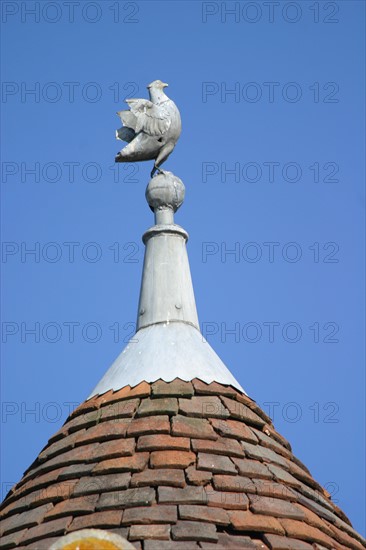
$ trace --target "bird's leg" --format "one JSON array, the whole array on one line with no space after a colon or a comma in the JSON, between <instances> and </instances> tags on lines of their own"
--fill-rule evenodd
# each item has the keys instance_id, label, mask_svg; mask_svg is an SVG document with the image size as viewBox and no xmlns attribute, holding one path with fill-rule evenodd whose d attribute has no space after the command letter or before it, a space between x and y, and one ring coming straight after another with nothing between
<instances>
[{"instance_id":1,"label":"bird's leg","mask_svg":"<svg viewBox=\"0 0 366 550\"><path fill-rule=\"evenodd\" d=\"M150 177L152 178L154 176L155 172L158 172L158 174L164 174L165 172L159 168L155 163L154 166L154 167L152 171L151 172Z\"/></svg>"},{"instance_id":2,"label":"bird's leg","mask_svg":"<svg viewBox=\"0 0 366 550\"><path fill-rule=\"evenodd\" d=\"M165 145L164 145L155 161L153 170L151 173L151 178L157 170L159 174L164 174L165 172L164 171L160 169L161 164L163 164L167 159L170 154L174 148L174 144L169 143Z\"/></svg>"}]
</instances>

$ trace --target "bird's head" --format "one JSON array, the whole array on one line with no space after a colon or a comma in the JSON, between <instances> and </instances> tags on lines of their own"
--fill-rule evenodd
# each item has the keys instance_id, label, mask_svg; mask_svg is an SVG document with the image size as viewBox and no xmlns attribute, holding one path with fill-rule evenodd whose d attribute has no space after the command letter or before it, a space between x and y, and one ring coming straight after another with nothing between
<instances>
[{"instance_id":1,"label":"bird's head","mask_svg":"<svg viewBox=\"0 0 366 550\"><path fill-rule=\"evenodd\" d=\"M151 89L152 88L163 90L164 88L168 86L168 84L163 82L160 80L156 80L152 82L147 86L147 89Z\"/></svg>"}]
</instances>

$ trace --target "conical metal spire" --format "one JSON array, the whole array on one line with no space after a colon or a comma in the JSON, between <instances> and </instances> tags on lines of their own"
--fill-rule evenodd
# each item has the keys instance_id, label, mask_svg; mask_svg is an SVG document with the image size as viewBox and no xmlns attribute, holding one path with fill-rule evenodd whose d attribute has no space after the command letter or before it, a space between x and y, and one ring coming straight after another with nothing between
<instances>
[{"instance_id":1,"label":"conical metal spire","mask_svg":"<svg viewBox=\"0 0 366 550\"><path fill-rule=\"evenodd\" d=\"M198 319L186 247L188 235L184 229L174 223L174 213L184 201L185 188L181 180L168 171L151 179L146 191L146 198L150 207L155 212L155 225L143 235L143 241L146 246L137 324L137 330L158 323L168 323L178 321L190 324L199 329Z\"/></svg>"},{"instance_id":2,"label":"conical metal spire","mask_svg":"<svg viewBox=\"0 0 366 550\"><path fill-rule=\"evenodd\" d=\"M188 235L184 229L174 223L174 214L184 201L185 188L181 180L170 172L163 172L151 179L146 191L146 199L155 216L155 224L143 236L143 241L146 246L138 311L136 333L90 395L101 394L111 389L115 391L127 385L134 386L142 381L153 382L159 379L169 382L178 377L186 381L198 378L207 383L216 382L233 386L244 391L236 380L202 335L200 331L186 247Z\"/></svg>"}]
</instances>

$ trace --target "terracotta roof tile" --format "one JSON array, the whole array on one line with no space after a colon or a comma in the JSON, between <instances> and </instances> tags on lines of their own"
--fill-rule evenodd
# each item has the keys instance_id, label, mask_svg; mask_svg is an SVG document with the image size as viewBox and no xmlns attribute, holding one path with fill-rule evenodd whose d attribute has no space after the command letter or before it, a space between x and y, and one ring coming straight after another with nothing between
<instances>
[{"instance_id":1,"label":"terracotta roof tile","mask_svg":"<svg viewBox=\"0 0 366 550\"><path fill-rule=\"evenodd\" d=\"M141 382L141 383L137 385L132 388L130 386L126 386L115 392L114 391L109 400L110 404L116 401L122 401L126 399L148 397L151 393L151 385L145 382Z\"/></svg>"},{"instance_id":2,"label":"terracotta roof tile","mask_svg":"<svg viewBox=\"0 0 366 550\"><path fill-rule=\"evenodd\" d=\"M264 537L265 542L268 544L271 550L313 550L313 546L305 542L294 539L271 534L265 534Z\"/></svg>"},{"instance_id":3,"label":"terracotta roof tile","mask_svg":"<svg viewBox=\"0 0 366 550\"><path fill-rule=\"evenodd\" d=\"M216 507L210 507L202 505L179 505L179 518L181 519L197 521L204 521L209 523L213 523L217 525L230 525L230 519L228 513L224 509Z\"/></svg>"},{"instance_id":4,"label":"terracotta roof tile","mask_svg":"<svg viewBox=\"0 0 366 550\"><path fill-rule=\"evenodd\" d=\"M204 542L199 545L204 549L209 550L258 550L259 546L256 544L252 538L245 536L235 535L237 534L218 533L218 539L217 543L210 543ZM264 544L262 548L265 548Z\"/></svg>"},{"instance_id":5,"label":"terracotta roof tile","mask_svg":"<svg viewBox=\"0 0 366 550\"><path fill-rule=\"evenodd\" d=\"M233 439L225 438L219 438L214 441L210 440L192 439L192 449L196 452L204 452L217 454L227 456L240 457L244 457L244 452L242 447L238 441Z\"/></svg>"},{"instance_id":6,"label":"terracotta roof tile","mask_svg":"<svg viewBox=\"0 0 366 550\"><path fill-rule=\"evenodd\" d=\"M78 496L94 494L116 490L120 490L128 488L131 478L131 472L124 472L126 473L109 474L96 476L87 476L80 479L75 486L73 492L73 496Z\"/></svg>"},{"instance_id":7,"label":"terracotta roof tile","mask_svg":"<svg viewBox=\"0 0 366 550\"><path fill-rule=\"evenodd\" d=\"M324 507L322 503L313 500L306 497L302 495L298 495L298 502L302 504L311 510L320 517L325 519L331 523L335 523L337 520L337 516L331 511L328 508Z\"/></svg>"},{"instance_id":8,"label":"terracotta roof tile","mask_svg":"<svg viewBox=\"0 0 366 550\"><path fill-rule=\"evenodd\" d=\"M109 402L110 404L113 393L114 393L112 389L111 389L106 392L100 395L97 395L96 398L97 407L99 408L100 407Z\"/></svg>"},{"instance_id":9,"label":"terracotta roof tile","mask_svg":"<svg viewBox=\"0 0 366 550\"><path fill-rule=\"evenodd\" d=\"M302 510L286 500L270 497L254 495L249 495L250 506L250 510L255 513L272 516L278 518L286 518L303 520L307 517Z\"/></svg>"},{"instance_id":10,"label":"terracotta roof tile","mask_svg":"<svg viewBox=\"0 0 366 550\"><path fill-rule=\"evenodd\" d=\"M75 516L84 514L94 512L96 503L100 495L84 495L81 497L73 498L62 501L58 503L51 509L45 514L45 521L49 521L48 520L70 515Z\"/></svg>"},{"instance_id":11,"label":"terracotta roof tile","mask_svg":"<svg viewBox=\"0 0 366 550\"><path fill-rule=\"evenodd\" d=\"M124 509L131 507L151 505L155 500L155 491L149 487L143 488L133 488L122 491L114 491L102 494L99 499L96 505L96 510L110 510L123 508Z\"/></svg>"},{"instance_id":12,"label":"terracotta roof tile","mask_svg":"<svg viewBox=\"0 0 366 550\"><path fill-rule=\"evenodd\" d=\"M132 541L139 540L151 540L149 539L158 540L170 540L170 526L163 524L151 524L147 525L131 525L128 536L128 540Z\"/></svg>"},{"instance_id":13,"label":"terracotta roof tile","mask_svg":"<svg viewBox=\"0 0 366 550\"><path fill-rule=\"evenodd\" d=\"M9 502L5 499L1 506L0 520L16 513L21 513L29 508L29 503L22 497L15 500Z\"/></svg>"},{"instance_id":14,"label":"terracotta roof tile","mask_svg":"<svg viewBox=\"0 0 366 550\"><path fill-rule=\"evenodd\" d=\"M26 531L20 542L23 544L27 544L34 541L44 538L51 533L54 536L59 535L63 535L66 529L72 520L72 516L67 516L69 517L65 517L47 522L41 524L31 528Z\"/></svg>"},{"instance_id":15,"label":"terracotta roof tile","mask_svg":"<svg viewBox=\"0 0 366 550\"><path fill-rule=\"evenodd\" d=\"M218 420L212 419L211 422L212 425L217 432L224 437L229 438L233 438L242 441L247 441L250 443L256 444L258 440L253 431L247 425L242 422L237 421L233 420L228 420L225 422Z\"/></svg>"},{"instance_id":16,"label":"terracotta roof tile","mask_svg":"<svg viewBox=\"0 0 366 550\"><path fill-rule=\"evenodd\" d=\"M190 465L196 461L196 457L195 453L186 451L161 450L159 451L153 451L150 456L150 464L152 468L177 468L182 469L186 468Z\"/></svg>"},{"instance_id":17,"label":"terracotta roof tile","mask_svg":"<svg viewBox=\"0 0 366 550\"><path fill-rule=\"evenodd\" d=\"M285 446L278 442L275 438L268 435L266 433L255 428L253 430L261 444L265 447L267 447L284 456L290 459L292 458L292 454Z\"/></svg>"},{"instance_id":18,"label":"terracotta roof tile","mask_svg":"<svg viewBox=\"0 0 366 550\"><path fill-rule=\"evenodd\" d=\"M311 542L318 542L325 545L326 547L330 547L341 548L331 538L322 531L301 521L297 521L292 519L286 519L282 518L279 520L285 531L288 536L293 538Z\"/></svg>"},{"instance_id":19,"label":"terracotta roof tile","mask_svg":"<svg viewBox=\"0 0 366 550\"><path fill-rule=\"evenodd\" d=\"M52 544L59 540L58 536L54 537L52 537L42 538L40 541L39 538L36 542L30 543L25 546L23 546L17 547L17 550L49 550Z\"/></svg>"},{"instance_id":20,"label":"terracotta roof tile","mask_svg":"<svg viewBox=\"0 0 366 550\"><path fill-rule=\"evenodd\" d=\"M60 476L64 469L64 466L59 467L59 468L46 473L42 473L38 477L32 476L27 477L25 483L21 484L9 498L9 502L13 501L14 499L18 499L25 496L29 493L42 488L49 486L53 482L58 481Z\"/></svg>"},{"instance_id":21,"label":"terracotta roof tile","mask_svg":"<svg viewBox=\"0 0 366 550\"><path fill-rule=\"evenodd\" d=\"M265 425L265 421L257 414L251 409L243 403L224 396L222 396L221 399L225 406L229 411L232 418L239 419L250 425L257 426L261 427Z\"/></svg>"},{"instance_id":22,"label":"terracotta roof tile","mask_svg":"<svg viewBox=\"0 0 366 550\"><path fill-rule=\"evenodd\" d=\"M159 381L153 384L142 383L133 388L128 387L93 398L76 408L60 431L53 436L21 480L9 493L1 507L1 527L3 534L0 544L0 550L17 547L21 550L46 550L59 535L83 528L97 527L121 534L142 550L236 549L289 550L360 549L366 547L362 537L354 531L343 512L333 504L327 492L314 480L306 467L292 455L289 443L276 432L269 419L251 399L232 388L215 383L206 384L196 379L188 383L177 379L170 383Z\"/></svg>"},{"instance_id":23,"label":"terracotta roof tile","mask_svg":"<svg viewBox=\"0 0 366 550\"><path fill-rule=\"evenodd\" d=\"M85 443L102 442L108 440L123 438L126 436L127 430L131 420L123 419L118 419L118 421L114 420L102 422L92 427L80 434L80 432L75 444L77 446L87 444Z\"/></svg>"},{"instance_id":24,"label":"terracotta roof tile","mask_svg":"<svg viewBox=\"0 0 366 550\"><path fill-rule=\"evenodd\" d=\"M297 495L301 494L313 501L320 504L324 507L331 511L336 511L336 507L332 502L329 497L325 496L325 493L323 489L319 490L316 490L311 487L300 481L300 487L295 489Z\"/></svg>"},{"instance_id":25,"label":"terracotta roof tile","mask_svg":"<svg viewBox=\"0 0 366 550\"><path fill-rule=\"evenodd\" d=\"M292 487L298 488L300 485L299 481L291 474L285 470L281 467L274 464L268 464L267 466L269 470L273 475L273 476L277 481L282 482Z\"/></svg>"},{"instance_id":26,"label":"terracotta roof tile","mask_svg":"<svg viewBox=\"0 0 366 550\"><path fill-rule=\"evenodd\" d=\"M177 507L168 505L169 506L150 506L148 507L140 506L136 508L129 508L124 511L122 520L122 524L126 525L141 524L171 524L177 522Z\"/></svg>"},{"instance_id":27,"label":"terracotta roof tile","mask_svg":"<svg viewBox=\"0 0 366 550\"><path fill-rule=\"evenodd\" d=\"M48 445L64 437L68 434L68 425L66 425L68 423L69 419L67 419L65 425L63 425L56 433L52 435L48 442ZM26 471L26 472L33 466L31 465Z\"/></svg>"},{"instance_id":28,"label":"terracotta roof tile","mask_svg":"<svg viewBox=\"0 0 366 550\"><path fill-rule=\"evenodd\" d=\"M206 502L207 498L206 493L204 489L200 487L188 486L183 488L161 487L158 488L158 502L166 504L202 504Z\"/></svg>"},{"instance_id":29,"label":"terracotta roof tile","mask_svg":"<svg viewBox=\"0 0 366 550\"><path fill-rule=\"evenodd\" d=\"M307 508L297 503L294 505L299 508L304 515L308 524L317 528L325 532L328 536L332 537L333 533L328 523L318 516L313 512Z\"/></svg>"},{"instance_id":30,"label":"terracotta roof tile","mask_svg":"<svg viewBox=\"0 0 366 550\"><path fill-rule=\"evenodd\" d=\"M364 539L359 533L354 530L352 526L337 518L336 523L335 522L336 527L347 533L352 537L356 539L363 544L364 544L365 540Z\"/></svg>"},{"instance_id":31,"label":"terracotta roof tile","mask_svg":"<svg viewBox=\"0 0 366 550\"><path fill-rule=\"evenodd\" d=\"M183 398L179 399L179 413L184 415L205 418L209 417L216 418L227 418L231 415L217 396L194 396L190 398Z\"/></svg>"},{"instance_id":32,"label":"terracotta roof tile","mask_svg":"<svg viewBox=\"0 0 366 550\"><path fill-rule=\"evenodd\" d=\"M20 531L15 532L17 533L12 533L1 537L0 542L0 546L1 550L5 550L19 546L19 543L24 536L27 530L28 529L23 529Z\"/></svg>"},{"instance_id":33,"label":"terracotta roof tile","mask_svg":"<svg viewBox=\"0 0 366 550\"><path fill-rule=\"evenodd\" d=\"M180 415L178 415L172 418L172 434L176 436L183 436L193 438L209 439L214 440L218 439L217 435L214 431L211 425L207 419L195 418L187 417Z\"/></svg>"},{"instance_id":34,"label":"terracotta roof tile","mask_svg":"<svg viewBox=\"0 0 366 550\"><path fill-rule=\"evenodd\" d=\"M270 468L271 465L267 465L255 460L247 459L241 459L233 458L233 461L237 468L239 474L252 478L269 479L273 479L274 476Z\"/></svg>"},{"instance_id":35,"label":"terracotta roof tile","mask_svg":"<svg viewBox=\"0 0 366 550\"><path fill-rule=\"evenodd\" d=\"M36 491L30 495L28 495L25 497L30 507L37 506L50 502L54 503L72 497L73 489L76 483L76 480L66 480L68 481L57 482L53 484Z\"/></svg>"},{"instance_id":36,"label":"terracotta roof tile","mask_svg":"<svg viewBox=\"0 0 366 550\"><path fill-rule=\"evenodd\" d=\"M227 491L241 492L250 493L256 493L256 488L252 480L247 477L236 475L238 476L226 475L214 475L213 480L213 485L216 490Z\"/></svg>"},{"instance_id":37,"label":"terracotta roof tile","mask_svg":"<svg viewBox=\"0 0 366 550\"><path fill-rule=\"evenodd\" d=\"M365 546L358 540L355 541L354 537L352 537L347 533L339 529L333 525L331 525L330 528L332 534L331 536L341 543L343 545L347 546L356 550L362 550Z\"/></svg>"},{"instance_id":38,"label":"terracotta roof tile","mask_svg":"<svg viewBox=\"0 0 366 550\"><path fill-rule=\"evenodd\" d=\"M133 416L137 409L139 405L140 401L139 399L128 399L130 400L111 402L113 403L105 403L103 407L98 410L98 416L99 422L102 422L114 419L118 419L129 418Z\"/></svg>"},{"instance_id":39,"label":"terracotta roof tile","mask_svg":"<svg viewBox=\"0 0 366 550\"><path fill-rule=\"evenodd\" d=\"M74 418L74 417L97 409L100 405L98 398L98 396L95 396L85 401L72 411L73 412L69 415L68 420Z\"/></svg>"},{"instance_id":40,"label":"terracotta roof tile","mask_svg":"<svg viewBox=\"0 0 366 550\"><path fill-rule=\"evenodd\" d=\"M83 476L88 475L95 466L93 463L84 464L80 463L78 464L73 464L62 469L58 476L57 480L78 479Z\"/></svg>"},{"instance_id":41,"label":"terracotta roof tile","mask_svg":"<svg viewBox=\"0 0 366 550\"><path fill-rule=\"evenodd\" d=\"M235 398L237 394L236 390L230 386L226 386L213 382L210 385L198 379L194 379L192 382L196 394L199 395L217 395L215 396L221 395Z\"/></svg>"},{"instance_id":42,"label":"terracotta roof tile","mask_svg":"<svg viewBox=\"0 0 366 550\"><path fill-rule=\"evenodd\" d=\"M189 542L169 541L162 541L146 540L144 543L144 550L196 550L200 548L197 542L193 541Z\"/></svg>"},{"instance_id":43,"label":"terracotta roof tile","mask_svg":"<svg viewBox=\"0 0 366 550\"><path fill-rule=\"evenodd\" d=\"M250 458L255 458L264 462L268 463L272 463L280 466L285 469L289 468L287 459L277 453L271 449L264 447L260 445L252 445L244 441L242 444L244 448L245 455Z\"/></svg>"},{"instance_id":44,"label":"terracotta roof tile","mask_svg":"<svg viewBox=\"0 0 366 550\"><path fill-rule=\"evenodd\" d=\"M137 411L137 417L151 416L160 415L175 415L178 411L178 399L171 397L166 398L159 398L155 399L147 398L142 400L140 405Z\"/></svg>"},{"instance_id":45,"label":"terracotta roof tile","mask_svg":"<svg viewBox=\"0 0 366 550\"><path fill-rule=\"evenodd\" d=\"M149 458L149 453L141 453L143 452L134 454L132 457L128 456L117 458L104 460L95 466L92 471L92 475L103 474L125 472L134 472L143 470L146 466L148 462Z\"/></svg>"},{"instance_id":46,"label":"terracotta roof tile","mask_svg":"<svg viewBox=\"0 0 366 550\"><path fill-rule=\"evenodd\" d=\"M137 450L142 451L169 450L183 450L190 451L190 439L183 437L176 437L168 435L160 434L155 434L151 435L139 436L137 444Z\"/></svg>"},{"instance_id":47,"label":"terracotta roof tile","mask_svg":"<svg viewBox=\"0 0 366 550\"><path fill-rule=\"evenodd\" d=\"M275 518L257 514L254 514L249 511L229 511L230 517L234 529L244 532L261 532L270 533L285 534L285 530L279 521Z\"/></svg>"},{"instance_id":48,"label":"terracotta roof tile","mask_svg":"<svg viewBox=\"0 0 366 550\"><path fill-rule=\"evenodd\" d=\"M153 487L158 486L185 487L185 479L183 471L176 469L167 469L160 469L155 470L151 469L147 469L142 472L133 474L131 481L131 487L138 487L149 486Z\"/></svg>"},{"instance_id":49,"label":"terracotta roof tile","mask_svg":"<svg viewBox=\"0 0 366 550\"><path fill-rule=\"evenodd\" d=\"M215 491L211 486L206 488L207 502L208 506L218 507L227 510L247 510L249 507L249 501L248 497L245 493L241 492L237 492Z\"/></svg>"},{"instance_id":50,"label":"terracotta roof tile","mask_svg":"<svg viewBox=\"0 0 366 550\"><path fill-rule=\"evenodd\" d=\"M134 439L128 438L126 439L117 439L100 443L95 449L94 456L94 460L97 461L113 458L132 456L134 453L135 447L135 443Z\"/></svg>"},{"instance_id":51,"label":"terracotta roof tile","mask_svg":"<svg viewBox=\"0 0 366 550\"><path fill-rule=\"evenodd\" d=\"M80 432L65 436L67 437L60 439L48 446L42 451L38 457L38 461L42 462L54 456L64 452L73 448L77 439L81 436Z\"/></svg>"},{"instance_id":52,"label":"terracotta roof tile","mask_svg":"<svg viewBox=\"0 0 366 550\"><path fill-rule=\"evenodd\" d=\"M0 534L2 536L12 532L17 531L34 526L41 522L43 518L48 511L53 508L53 504L43 504L45 505L29 510L25 511L21 513L10 516L2 522Z\"/></svg>"},{"instance_id":53,"label":"terracotta roof tile","mask_svg":"<svg viewBox=\"0 0 366 550\"><path fill-rule=\"evenodd\" d=\"M198 453L197 469L211 471L212 473L223 474L231 474L236 475L237 471L233 462L229 457L215 454L203 453Z\"/></svg>"},{"instance_id":54,"label":"terracotta roof tile","mask_svg":"<svg viewBox=\"0 0 366 550\"><path fill-rule=\"evenodd\" d=\"M119 510L109 510L107 511L95 512L91 514L84 516L75 517L72 522L68 529L69 532L83 529L88 528L105 528L105 529L119 526L121 523L123 511Z\"/></svg>"},{"instance_id":55,"label":"terracotta roof tile","mask_svg":"<svg viewBox=\"0 0 366 550\"><path fill-rule=\"evenodd\" d=\"M168 383L161 380L156 382L151 385L152 389L152 393L154 397L162 396L166 396L185 397L193 396L194 390L191 382L186 382L179 379L176 379Z\"/></svg>"},{"instance_id":56,"label":"terracotta roof tile","mask_svg":"<svg viewBox=\"0 0 366 550\"><path fill-rule=\"evenodd\" d=\"M290 443L280 434L275 430L273 426L270 421L270 423L265 425L262 429L264 433L272 438L282 445L284 447L290 451L292 451Z\"/></svg>"},{"instance_id":57,"label":"terracotta roof tile","mask_svg":"<svg viewBox=\"0 0 366 550\"><path fill-rule=\"evenodd\" d=\"M79 415L75 416L70 420L66 424L63 428L69 434L82 429L86 429L101 422L102 414L99 408L86 413Z\"/></svg>"},{"instance_id":58,"label":"terracotta roof tile","mask_svg":"<svg viewBox=\"0 0 366 550\"><path fill-rule=\"evenodd\" d=\"M94 442L93 444L83 445L85 446L76 447L72 449L54 457L42 463L33 470L31 471L32 477L41 473L45 473L58 468L65 466L72 465L77 463L94 462L94 454L99 444Z\"/></svg>"},{"instance_id":59,"label":"terracotta roof tile","mask_svg":"<svg viewBox=\"0 0 366 550\"><path fill-rule=\"evenodd\" d=\"M236 400L244 404L254 412L267 423L267 424L272 425L272 420L259 406L255 401L248 396L243 394L238 391L240 390L235 389L236 393L236 397L235 395Z\"/></svg>"},{"instance_id":60,"label":"terracotta roof tile","mask_svg":"<svg viewBox=\"0 0 366 550\"><path fill-rule=\"evenodd\" d=\"M168 416L154 416L152 417L145 417L136 419L131 422L127 430L127 436L138 436L142 435L153 434L170 433L170 424Z\"/></svg>"},{"instance_id":61,"label":"terracotta roof tile","mask_svg":"<svg viewBox=\"0 0 366 550\"><path fill-rule=\"evenodd\" d=\"M287 460L289 459L284 459L286 463L287 468L291 474L299 480L303 481L304 483L317 490L324 492L323 488L313 479L309 473L293 461Z\"/></svg>"},{"instance_id":62,"label":"terracotta roof tile","mask_svg":"<svg viewBox=\"0 0 366 550\"><path fill-rule=\"evenodd\" d=\"M212 477L213 474L210 472L201 470L197 470L194 465L193 465L186 468L185 473L188 483L194 485L202 486L206 485L211 481Z\"/></svg>"},{"instance_id":63,"label":"terracotta roof tile","mask_svg":"<svg viewBox=\"0 0 366 550\"><path fill-rule=\"evenodd\" d=\"M253 478L252 480L255 486L257 494L261 496L266 496L272 498L280 498L286 500L292 501L296 501L297 497L296 493L292 489L292 488L285 485L284 484L269 480L257 479Z\"/></svg>"},{"instance_id":64,"label":"terracotta roof tile","mask_svg":"<svg viewBox=\"0 0 366 550\"><path fill-rule=\"evenodd\" d=\"M209 523L205 523L190 521L179 521L177 524L172 526L172 536L173 540L182 541L206 541L213 542L218 540L218 538L215 525Z\"/></svg>"}]
</instances>

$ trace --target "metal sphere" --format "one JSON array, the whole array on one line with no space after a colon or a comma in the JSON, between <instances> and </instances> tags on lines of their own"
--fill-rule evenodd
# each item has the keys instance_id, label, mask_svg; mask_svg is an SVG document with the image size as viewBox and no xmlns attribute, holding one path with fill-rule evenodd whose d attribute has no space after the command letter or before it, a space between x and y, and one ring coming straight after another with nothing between
<instances>
[{"instance_id":1,"label":"metal sphere","mask_svg":"<svg viewBox=\"0 0 366 550\"><path fill-rule=\"evenodd\" d=\"M152 211L163 208L171 208L175 213L184 201L185 191L185 186L181 180L171 172L164 172L157 175L151 179L147 187L145 197Z\"/></svg>"}]
</instances>

